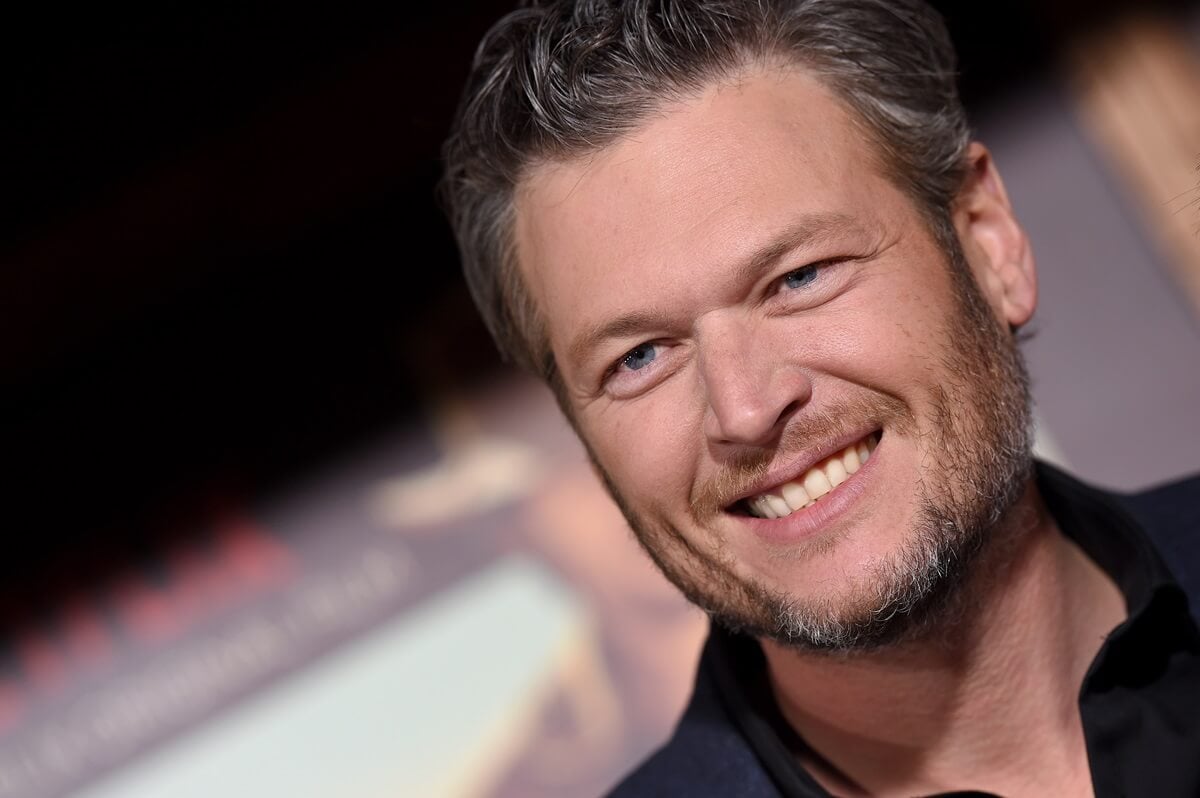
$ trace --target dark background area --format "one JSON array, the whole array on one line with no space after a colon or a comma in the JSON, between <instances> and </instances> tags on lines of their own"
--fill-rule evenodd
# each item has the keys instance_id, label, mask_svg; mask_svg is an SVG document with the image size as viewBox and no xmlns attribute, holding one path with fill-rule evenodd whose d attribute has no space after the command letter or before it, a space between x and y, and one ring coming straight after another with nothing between
<instances>
[{"instance_id":1,"label":"dark background area","mask_svg":"<svg viewBox=\"0 0 1200 798\"><path fill-rule=\"evenodd\" d=\"M496 358L465 294L449 229L433 199L441 145L476 41L510 2L309 8L249 4L235 10L178 6L145 12L44 8L10 16L0 28L4 121L0 129L0 357L6 478L2 598L8 606L34 607L45 590L93 576L152 547L162 537L190 533L215 515L269 495L323 461L361 446L381 431L418 418L421 408L447 388L463 390L495 373ZM981 108L1043 73L1069 36L1130 4L1132 3L942 3L961 54L963 91L969 107Z\"/></svg>"}]
</instances>

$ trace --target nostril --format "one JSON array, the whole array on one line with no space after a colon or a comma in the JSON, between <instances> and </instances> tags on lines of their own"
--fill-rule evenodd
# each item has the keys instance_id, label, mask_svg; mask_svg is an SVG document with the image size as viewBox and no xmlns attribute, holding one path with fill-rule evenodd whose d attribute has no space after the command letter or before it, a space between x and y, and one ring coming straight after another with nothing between
<instances>
[{"instance_id":1,"label":"nostril","mask_svg":"<svg viewBox=\"0 0 1200 798\"><path fill-rule=\"evenodd\" d=\"M797 399L790 402L788 404L780 413L777 419L777 423L786 421L789 418L794 414L800 411L804 403Z\"/></svg>"}]
</instances>

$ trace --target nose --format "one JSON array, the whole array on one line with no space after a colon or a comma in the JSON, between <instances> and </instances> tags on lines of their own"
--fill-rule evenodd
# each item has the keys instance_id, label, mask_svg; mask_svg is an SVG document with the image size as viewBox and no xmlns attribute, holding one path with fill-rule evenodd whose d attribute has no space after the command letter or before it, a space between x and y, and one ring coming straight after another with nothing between
<instances>
[{"instance_id":1,"label":"nose","mask_svg":"<svg viewBox=\"0 0 1200 798\"><path fill-rule=\"evenodd\" d=\"M764 447L775 443L790 417L811 399L812 391L811 381L803 369L770 343L756 326L730 322L711 326L700 347L699 364L708 402L705 424L705 433L709 441L716 444Z\"/></svg>"}]
</instances>

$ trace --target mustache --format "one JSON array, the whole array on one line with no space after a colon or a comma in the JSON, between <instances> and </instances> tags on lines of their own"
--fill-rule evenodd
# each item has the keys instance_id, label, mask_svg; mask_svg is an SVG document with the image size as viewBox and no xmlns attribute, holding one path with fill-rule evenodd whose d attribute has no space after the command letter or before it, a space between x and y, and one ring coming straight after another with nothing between
<instances>
[{"instance_id":1,"label":"mustache","mask_svg":"<svg viewBox=\"0 0 1200 798\"><path fill-rule=\"evenodd\" d=\"M774 445L766 447L747 447L730 453L718 466L717 473L694 487L690 501L693 516L700 522L710 520L756 485L771 469L793 462L803 451L821 442L836 439L867 427L887 427L902 434L912 433L916 421L907 405L892 396L877 394L872 396L843 401L816 411L801 411L787 423Z\"/></svg>"}]
</instances>

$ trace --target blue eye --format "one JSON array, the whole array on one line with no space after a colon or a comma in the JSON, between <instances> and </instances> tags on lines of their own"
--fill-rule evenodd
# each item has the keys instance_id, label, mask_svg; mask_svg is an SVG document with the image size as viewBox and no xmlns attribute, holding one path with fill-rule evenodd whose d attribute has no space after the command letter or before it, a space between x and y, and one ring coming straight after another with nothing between
<instances>
[{"instance_id":1,"label":"blue eye","mask_svg":"<svg viewBox=\"0 0 1200 798\"><path fill-rule=\"evenodd\" d=\"M657 351L654 344L646 343L636 347L626 354L621 361L621 365L632 371L640 370L657 358Z\"/></svg>"},{"instance_id":2,"label":"blue eye","mask_svg":"<svg viewBox=\"0 0 1200 798\"><path fill-rule=\"evenodd\" d=\"M783 281L787 288L792 289L805 287L816 279L819 268L815 265L809 265L786 274Z\"/></svg>"}]
</instances>

